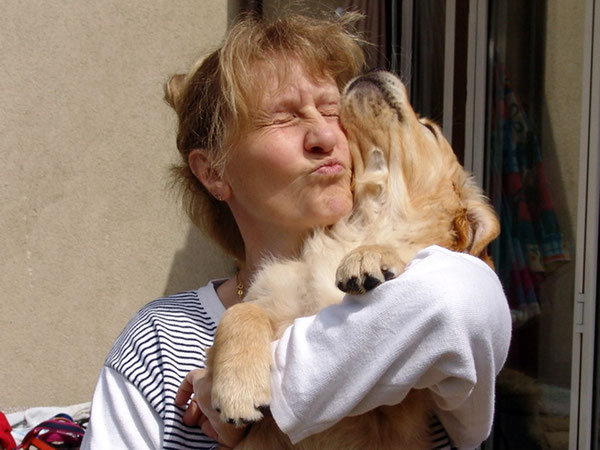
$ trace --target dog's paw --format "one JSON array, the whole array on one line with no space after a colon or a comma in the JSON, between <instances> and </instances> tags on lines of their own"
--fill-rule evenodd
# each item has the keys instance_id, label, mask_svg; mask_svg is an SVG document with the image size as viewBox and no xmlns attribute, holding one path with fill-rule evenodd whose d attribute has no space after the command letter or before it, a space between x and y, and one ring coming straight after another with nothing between
<instances>
[{"instance_id":1,"label":"dog's paw","mask_svg":"<svg viewBox=\"0 0 600 450\"><path fill-rule=\"evenodd\" d=\"M213 379L213 384L211 394L212 405L214 409L220 413L221 421L240 426L253 423L261 420L270 403L269 369L264 373L257 373L255 377L220 376ZM248 367L244 372L248 375Z\"/></svg>"},{"instance_id":2,"label":"dog's paw","mask_svg":"<svg viewBox=\"0 0 600 450\"><path fill-rule=\"evenodd\" d=\"M362 294L373 289L382 283L398 276L404 270L405 264L394 250L387 247L376 245L360 246L344 257L336 272L336 284L338 288L344 292L351 294Z\"/></svg>"}]
</instances>

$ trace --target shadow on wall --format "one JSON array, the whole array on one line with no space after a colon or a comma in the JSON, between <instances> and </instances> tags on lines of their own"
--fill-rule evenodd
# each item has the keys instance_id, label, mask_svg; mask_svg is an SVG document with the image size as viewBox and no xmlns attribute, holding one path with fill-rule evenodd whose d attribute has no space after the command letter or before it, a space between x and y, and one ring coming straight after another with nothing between
<instances>
[{"instance_id":1,"label":"shadow on wall","mask_svg":"<svg viewBox=\"0 0 600 450\"><path fill-rule=\"evenodd\" d=\"M189 222L186 240L184 246L174 254L166 284L162 294L166 296L189 290L195 290L205 285L212 279L228 277L235 273L236 267L233 258L223 252L220 247L213 242L196 227ZM227 9L227 16L229 25L236 20L241 12L251 9L253 5L252 0L242 0L234 2L228 2Z\"/></svg>"},{"instance_id":2,"label":"shadow on wall","mask_svg":"<svg viewBox=\"0 0 600 450\"><path fill-rule=\"evenodd\" d=\"M163 292L165 296L188 290L194 290L203 286L213 279L229 277L234 273L236 268L234 260L226 254L197 228L190 223L184 247L176 252L173 258L166 285Z\"/></svg>"}]
</instances>

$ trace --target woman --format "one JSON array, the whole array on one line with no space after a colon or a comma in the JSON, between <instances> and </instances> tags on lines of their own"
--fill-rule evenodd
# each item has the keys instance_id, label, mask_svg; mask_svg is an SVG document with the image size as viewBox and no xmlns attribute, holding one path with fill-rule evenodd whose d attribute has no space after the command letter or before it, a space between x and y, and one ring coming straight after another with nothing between
<instances>
[{"instance_id":1,"label":"woman","mask_svg":"<svg viewBox=\"0 0 600 450\"><path fill-rule=\"evenodd\" d=\"M352 209L351 164L347 141L338 121L339 89L364 66L360 40L346 29L356 19L351 16L333 21L292 16L269 23L254 19L241 20L229 33L222 47L207 57L185 77L174 77L168 85L167 97L179 116L178 147L184 161L177 172L183 182L185 203L191 219L239 261L240 271L228 279L213 281L199 290L151 302L129 323L109 354L94 396L91 421L83 448L107 446L130 448L212 448L216 444L207 434L231 447L242 437L243 431L221 423L210 407L209 388L199 371L189 372L203 366L206 348L210 346L217 323L225 309L240 301L263 257L293 257L314 228L332 225ZM478 297L477 320L472 320L469 300L464 307L409 336L395 332L393 350L385 360L371 361L363 353L341 352L337 333L345 333L343 322L336 319L348 311L358 314L351 301L295 323L274 348L272 412L280 427L295 441L328 427L344 416L402 398L411 387L428 388L434 393L440 417L458 446L475 446L488 435L493 411L493 380L505 358L511 326L500 286L488 267L451 252L429 251L416 256L422 271L425 266L429 285L437 286L431 271L460 267L458 276L482 279L474 284L472 297ZM423 305L411 314L393 307L403 289L418 290L421 283L407 287L388 282L373 301L386 311L384 315L405 325L419 313L418 321L451 297L441 290L422 290ZM344 396L336 395L325 375L347 367L349 361L364 361L365 372L357 371L361 383L351 383ZM402 353L405 343L453 342L453 348L438 346L439 352ZM383 345L369 327L374 318L365 317L361 338L377 348ZM185 402L194 391L196 399L185 410ZM385 371L367 370L385 361ZM323 329L323 323L336 324L334 331ZM310 406L316 403L323 405L318 414ZM486 302L485 315L480 315L481 302Z\"/></svg>"}]
</instances>

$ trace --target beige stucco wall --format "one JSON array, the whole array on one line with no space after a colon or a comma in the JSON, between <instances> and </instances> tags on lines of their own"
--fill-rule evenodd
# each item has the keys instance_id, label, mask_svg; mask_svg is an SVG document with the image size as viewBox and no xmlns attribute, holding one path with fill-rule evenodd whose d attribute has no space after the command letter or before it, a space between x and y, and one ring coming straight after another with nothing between
<instances>
[{"instance_id":1,"label":"beige stucco wall","mask_svg":"<svg viewBox=\"0 0 600 450\"><path fill-rule=\"evenodd\" d=\"M64 405L89 401L101 363L118 333L141 305L162 294L195 287L232 269L232 264L190 228L177 203L167 190L167 168L176 156L174 115L162 100L162 86L170 73L185 70L201 53L216 44L226 31L229 4L223 0L178 0L30 1L4 0L0 22L0 52L2 59L0 82L0 228L0 410L7 411L37 405Z\"/></svg>"}]
</instances>

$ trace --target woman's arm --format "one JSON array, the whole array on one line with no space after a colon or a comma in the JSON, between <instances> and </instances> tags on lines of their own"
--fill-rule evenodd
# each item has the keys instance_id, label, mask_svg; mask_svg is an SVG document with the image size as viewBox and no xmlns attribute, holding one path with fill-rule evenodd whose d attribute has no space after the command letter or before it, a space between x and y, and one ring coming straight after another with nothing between
<instances>
[{"instance_id":1,"label":"woman's arm","mask_svg":"<svg viewBox=\"0 0 600 450\"><path fill-rule=\"evenodd\" d=\"M297 320L273 346L274 364L271 377L272 395L271 411L280 428L295 442L330 427L346 416L360 414L381 405L400 403L411 388L427 388L432 392L437 414L456 445L460 447L475 447L489 435L493 418L495 378L505 361L511 336L511 321L508 306L499 280L490 268L481 261L471 256L452 252L438 247L431 247L419 253L401 276L362 296L347 296L343 303L326 309L314 316Z\"/></svg>"}]
</instances>

